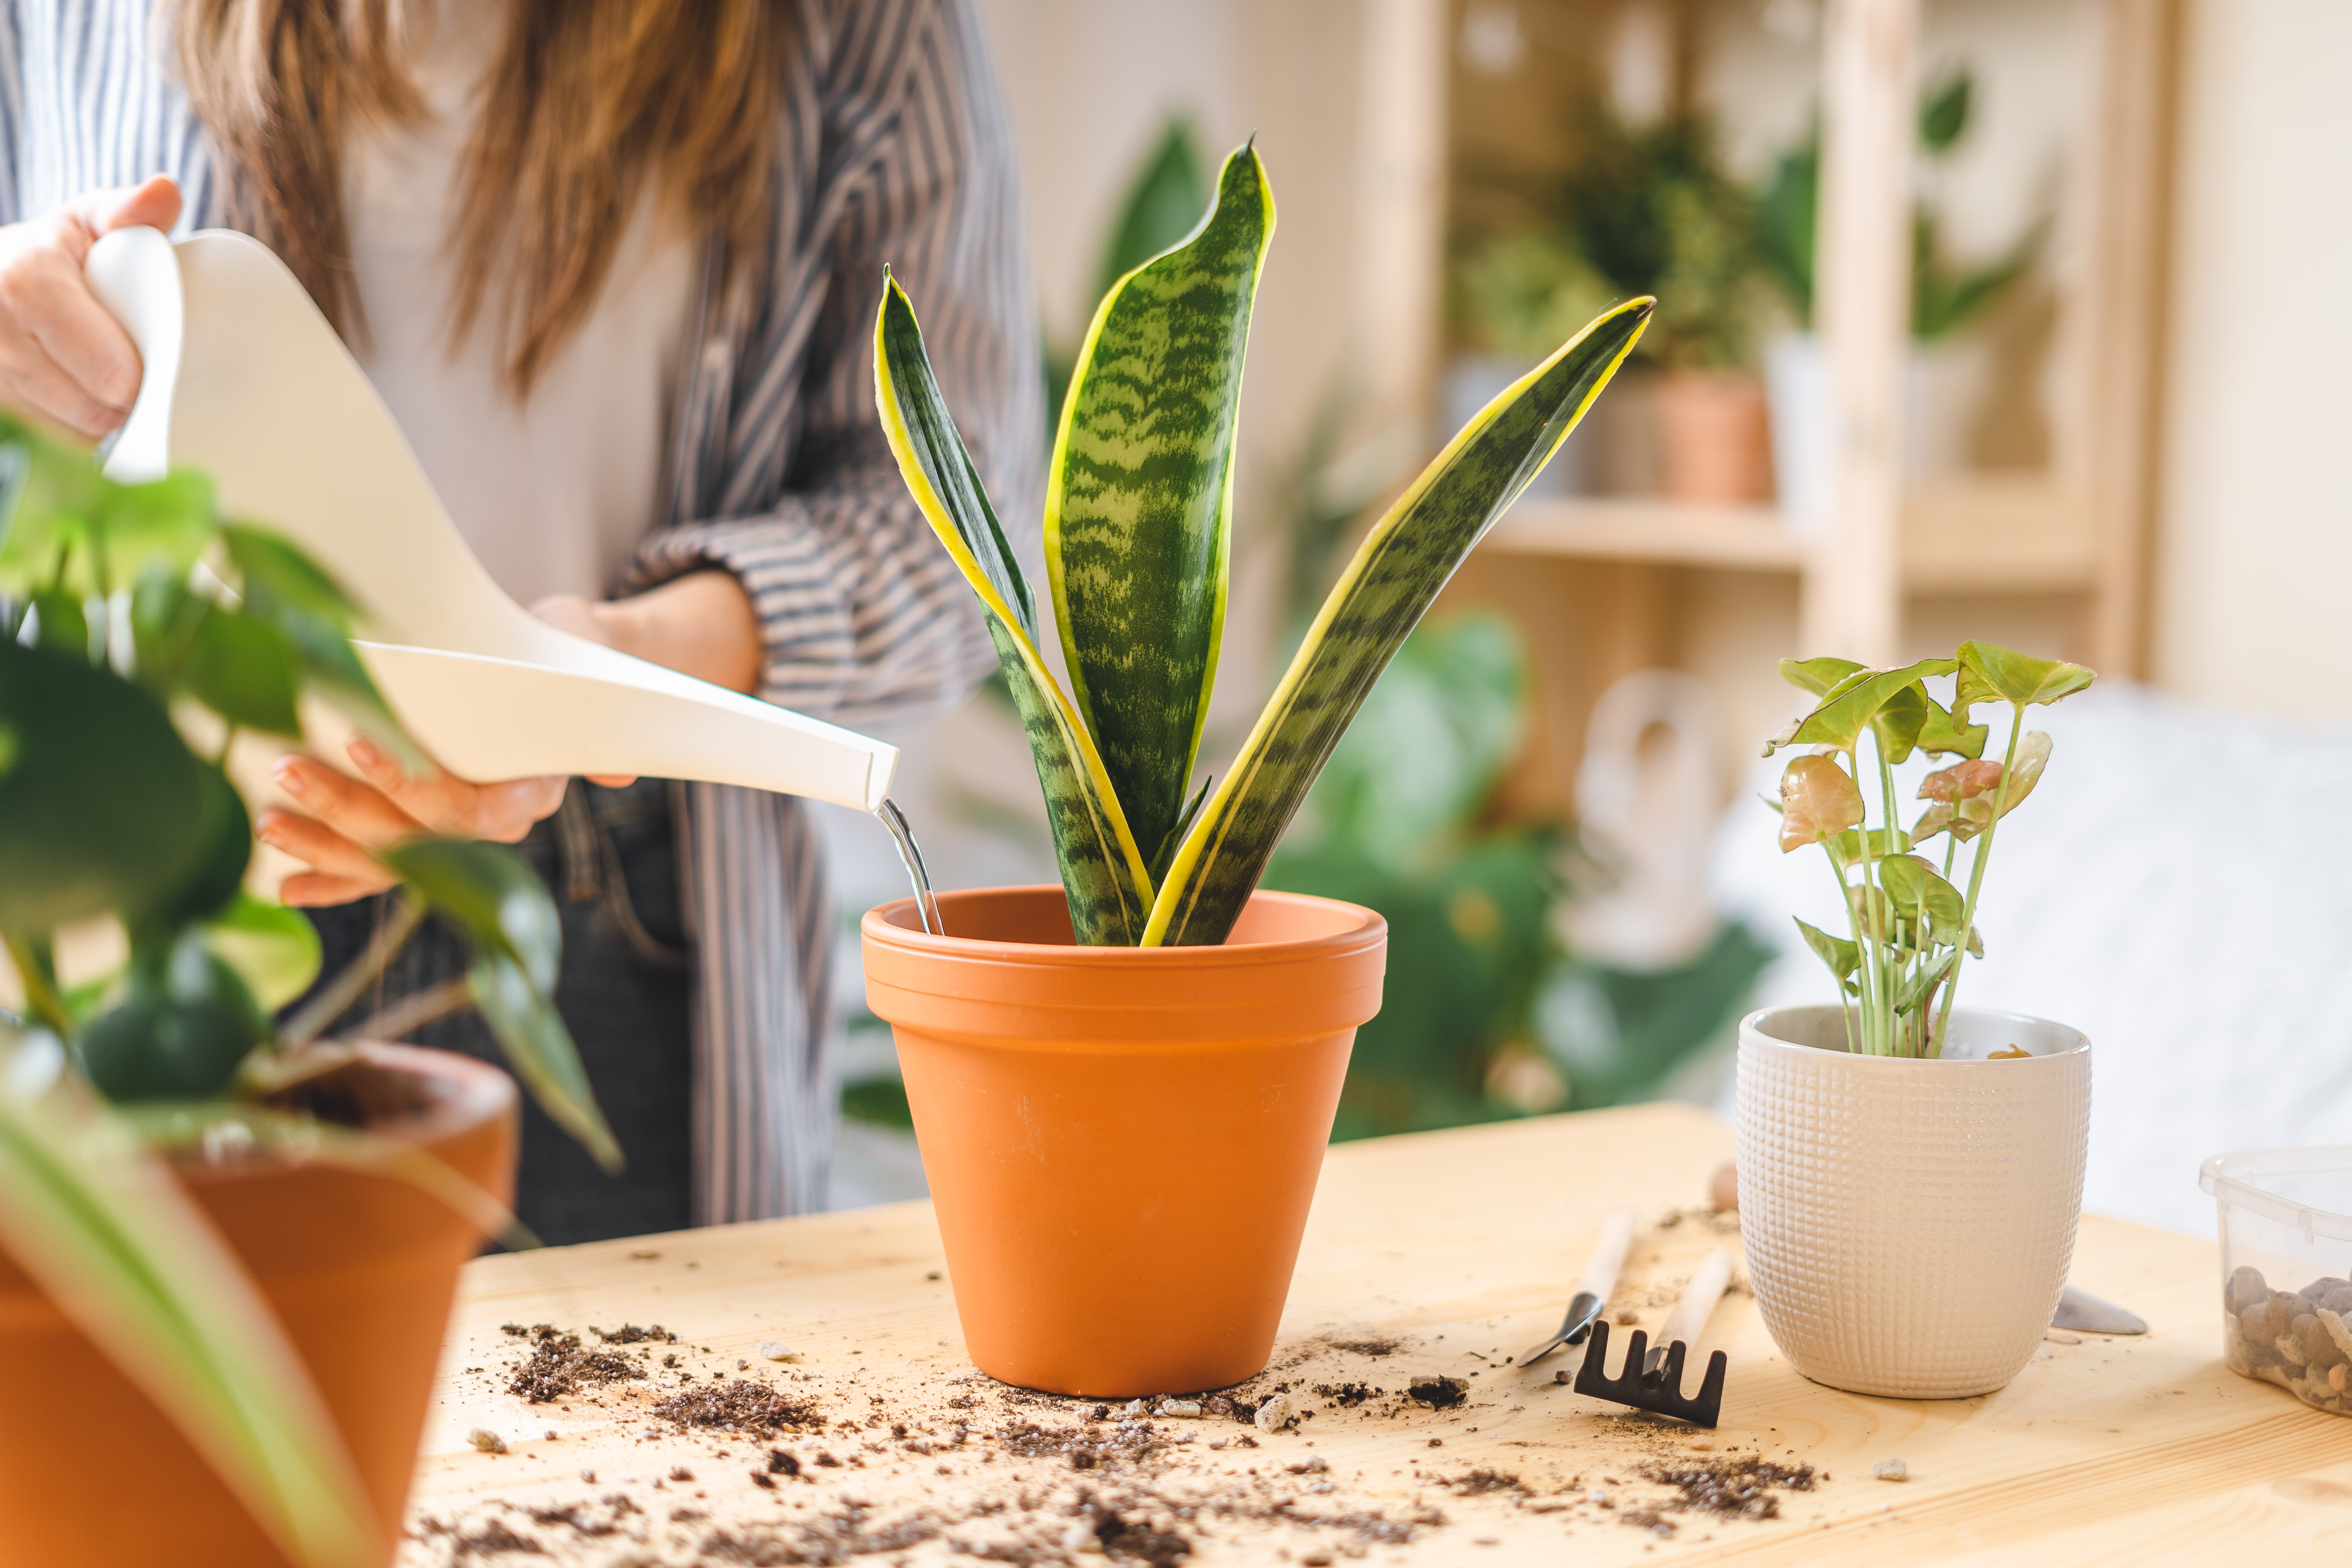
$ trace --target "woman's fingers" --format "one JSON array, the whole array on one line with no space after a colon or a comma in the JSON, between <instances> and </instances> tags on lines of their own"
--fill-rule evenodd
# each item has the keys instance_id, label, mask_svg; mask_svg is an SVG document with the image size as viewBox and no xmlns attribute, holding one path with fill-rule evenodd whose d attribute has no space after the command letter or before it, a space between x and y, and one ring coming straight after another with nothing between
<instances>
[{"instance_id":1,"label":"woman's fingers","mask_svg":"<svg viewBox=\"0 0 2352 1568\"><path fill-rule=\"evenodd\" d=\"M424 776L412 777L364 737L353 740L346 750L363 778L388 804L430 831L454 837L511 843L520 841L535 823L554 812L562 801L566 781L560 777L533 778L476 785L436 769Z\"/></svg>"},{"instance_id":2,"label":"woman's fingers","mask_svg":"<svg viewBox=\"0 0 2352 1568\"><path fill-rule=\"evenodd\" d=\"M141 225L166 227L176 221L182 205L178 187L160 175L140 186L93 192L33 220L0 226L0 399L96 437L119 425L136 395L142 372L139 356L127 333L90 292L82 268L96 238L115 228Z\"/></svg>"},{"instance_id":3,"label":"woman's fingers","mask_svg":"<svg viewBox=\"0 0 2352 1568\"><path fill-rule=\"evenodd\" d=\"M352 779L311 758L289 753L272 766L272 779L317 820L356 845L379 848L434 829L432 826L409 814L367 783Z\"/></svg>"},{"instance_id":4,"label":"woman's fingers","mask_svg":"<svg viewBox=\"0 0 2352 1568\"><path fill-rule=\"evenodd\" d=\"M397 879L362 847L316 820L299 814L272 809L261 813L256 823L256 836L263 842L306 863L311 870L288 878L278 891L281 900L289 904L325 905L347 902L388 889Z\"/></svg>"}]
</instances>

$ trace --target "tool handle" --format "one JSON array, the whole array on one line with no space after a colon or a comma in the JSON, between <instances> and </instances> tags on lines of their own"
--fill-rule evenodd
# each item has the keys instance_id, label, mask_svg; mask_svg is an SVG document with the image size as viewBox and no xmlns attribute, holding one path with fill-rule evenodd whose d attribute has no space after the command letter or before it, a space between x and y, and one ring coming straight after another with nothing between
<instances>
[{"instance_id":1,"label":"tool handle","mask_svg":"<svg viewBox=\"0 0 2352 1568\"><path fill-rule=\"evenodd\" d=\"M1614 1287L1630 1247L1635 1218L1632 1205L1622 1205L1607 1216L1585 1269L1578 1283L1578 1290L1596 1296L1604 1306Z\"/></svg>"},{"instance_id":2,"label":"tool handle","mask_svg":"<svg viewBox=\"0 0 2352 1568\"><path fill-rule=\"evenodd\" d=\"M1658 1343L1663 1346L1679 1340L1688 1346L1695 1346L1714 1308L1727 1288L1733 1262L1727 1251L1718 1247L1704 1258L1676 1305L1658 1331Z\"/></svg>"}]
</instances>

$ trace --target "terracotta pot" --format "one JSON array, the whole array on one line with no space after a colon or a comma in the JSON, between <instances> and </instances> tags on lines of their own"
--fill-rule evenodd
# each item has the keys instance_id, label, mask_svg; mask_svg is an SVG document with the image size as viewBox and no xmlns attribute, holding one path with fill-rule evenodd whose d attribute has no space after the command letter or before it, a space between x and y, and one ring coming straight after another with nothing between
<instances>
[{"instance_id":1,"label":"terracotta pot","mask_svg":"<svg viewBox=\"0 0 2352 1568\"><path fill-rule=\"evenodd\" d=\"M1738 1069L1738 1176L1741 1233L1754 1294L1768 1329L1797 1371L1811 1380L1854 1393L1904 1398L1965 1398L2002 1388L2035 1353L2066 1282L2082 1204L2091 1090L2090 1045L2080 1032L2043 1020L1987 1010L1956 1009L1942 1060L1848 1055L1839 1010L1828 1005L1753 1013L1740 1025ZM2013 1044L2031 1054L2026 1059L1985 1059Z\"/></svg>"},{"instance_id":2,"label":"terracotta pot","mask_svg":"<svg viewBox=\"0 0 2352 1568\"><path fill-rule=\"evenodd\" d=\"M256 1276L341 1430L384 1530L379 1563L392 1560L458 1269L481 1246L479 1232L439 1201L389 1177L258 1159L228 1168L185 1165L180 1174L198 1204ZM0 1253L0 1564L19 1568L167 1563L175 1568L265 1568L288 1563L176 1429ZM516 1093L504 1073L464 1057L409 1047L365 1047L364 1066L339 1074L371 1131L416 1143L503 1202L510 1200L518 1131Z\"/></svg>"},{"instance_id":3,"label":"terracotta pot","mask_svg":"<svg viewBox=\"0 0 2352 1568\"><path fill-rule=\"evenodd\" d=\"M1762 381L1751 375L1679 371L1660 377L1654 396L1662 449L1663 491L1671 500L1743 504L1769 500L1772 494L1768 407Z\"/></svg>"},{"instance_id":4,"label":"terracotta pot","mask_svg":"<svg viewBox=\"0 0 2352 1568\"><path fill-rule=\"evenodd\" d=\"M1147 949L1074 946L1059 886L941 894L946 937L923 934L911 899L868 912L862 926L869 1006L892 1026L969 1352L982 1371L1010 1384L1069 1394L1122 1397L1216 1389L1256 1373L1269 1358L1356 1031L1380 1009L1387 925L1370 910L1310 896L1258 891L1225 945Z\"/></svg>"}]
</instances>

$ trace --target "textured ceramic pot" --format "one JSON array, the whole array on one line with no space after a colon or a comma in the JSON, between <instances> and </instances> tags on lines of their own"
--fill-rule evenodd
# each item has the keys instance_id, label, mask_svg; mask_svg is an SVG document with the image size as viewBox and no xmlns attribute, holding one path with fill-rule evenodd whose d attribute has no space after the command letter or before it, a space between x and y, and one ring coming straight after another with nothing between
<instances>
[{"instance_id":1,"label":"textured ceramic pot","mask_svg":"<svg viewBox=\"0 0 2352 1568\"><path fill-rule=\"evenodd\" d=\"M1957 1010L1942 1060L1849 1055L1839 1010L1825 1006L1761 1010L1742 1020L1738 1038L1737 1138L1741 1226L1749 1277L1767 1328L1794 1367L1811 1380L1855 1393L1906 1398L1969 1397L2004 1386L2032 1357L2065 1285L2082 1204L2091 1093L2090 1044L2077 1030L2021 1015ZM2014 1045L2027 1058L1985 1059Z\"/></svg>"},{"instance_id":2,"label":"textured ceramic pot","mask_svg":"<svg viewBox=\"0 0 2352 1568\"><path fill-rule=\"evenodd\" d=\"M1007 1383L1068 1394L1120 1397L1213 1390L1261 1371L1271 1351L1358 1026L1379 1011L1387 934L1380 914L1336 900L1259 890L1223 945L1145 948L1074 946L1062 888L1047 886L940 894L944 937L921 931L911 899L868 912L861 927L869 1005L892 1027L968 1352L981 1370Z\"/></svg>"},{"instance_id":3,"label":"textured ceramic pot","mask_svg":"<svg viewBox=\"0 0 2352 1568\"><path fill-rule=\"evenodd\" d=\"M441 1200L391 1176L266 1157L223 1167L184 1163L178 1173L200 1208L254 1276L339 1426L384 1532L364 1562L387 1564L394 1554L459 1268L480 1249L480 1232ZM9 1568L95 1568L101 1564L172 1564L175 1568L291 1568L182 1433L0 1252L0 1563ZM517 1096L509 1079L491 1066L446 1052L370 1045L359 1064L313 1084L313 1096L378 1135L415 1143L502 1202L510 1202L518 1133Z\"/></svg>"}]
</instances>

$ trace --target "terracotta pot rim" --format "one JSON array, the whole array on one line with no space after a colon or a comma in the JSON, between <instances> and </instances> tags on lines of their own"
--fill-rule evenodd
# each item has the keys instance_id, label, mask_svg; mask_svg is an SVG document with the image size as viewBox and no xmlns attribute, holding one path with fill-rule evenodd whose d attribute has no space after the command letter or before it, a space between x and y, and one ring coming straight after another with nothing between
<instances>
[{"instance_id":1,"label":"terracotta pot rim","mask_svg":"<svg viewBox=\"0 0 2352 1568\"><path fill-rule=\"evenodd\" d=\"M465 1131L507 1113L518 1101L514 1079L493 1065L459 1053L431 1047L384 1042L360 1042L355 1048L360 1063L386 1076L429 1084L430 1103L421 1109L371 1118L360 1130L425 1148L444 1142ZM183 1182L208 1184L265 1178L302 1167L306 1161L260 1152L228 1164L213 1164L195 1159L173 1159L173 1172Z\"/></svg>"},{"instance_id":2,"label":"terracotta pot rim","mask_svg":"<svg viewBox=\"0 0 2352 1568\"><path fill-rule=\"evenodd\" d=\"M1344 911L1357 918L1350 928L1316 937L1271 942L1231 942L1211 946L1118 947L1025 942L929 934L922 931L912 896L870 909L861 920L861 934L869 942L919 957L985 961L1030 967L1153 970L1293 963L1349 955L1384 945L1387 935L1386 919L1370 908L1320 896L1261 889L1252 893L1253 900ZM960 900L1020 895L1063 897L1059 884L1031 884L957 890L936 895L945 916Z\"/></svg>"},{"instance_id":3,"label":"terracotta pot rim","mask_svg":"<svg viewBox=\"0 0 2352 1568\"><path fill-rule=\"evenodd\" d=\"M1769 1032L1768 1020L1792 1013L1832 1013L1834 1003L1786 1005L1757 1009L1741 1019L1738 1032L1743 1045L1751 1039L1759 1046L1794 1052L1815 1052L1857 1065L1856 1070L1935 1070L1948 1074L1970 1071L2016 1070L2026 1062L2061 1062L2089 1054L2092 1043L2083 1031L2048 1018L2002 1009L1956 1006L1953 1020L1964 1017L2003 1020L2041 1029L2057 1030L2072 1036L2074 1043L2061 1050L2036 1053L2022 1060L1945 1059L1856 1054L1788 1039Z\"/></svg>"}]
</instances>

